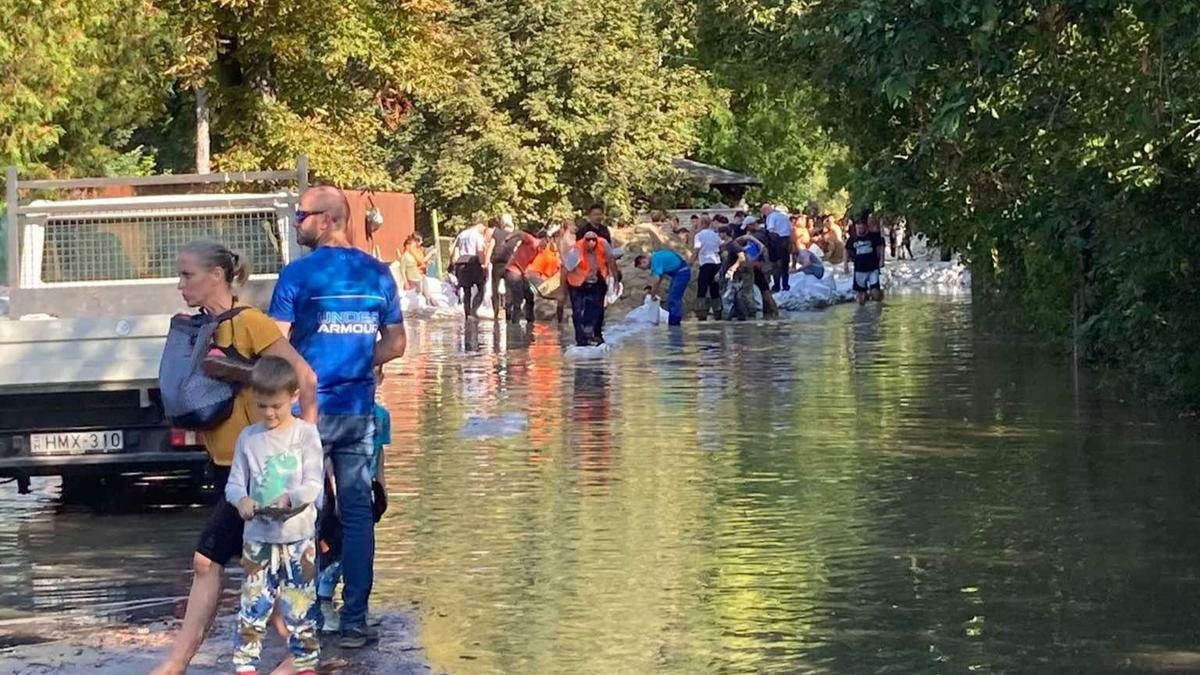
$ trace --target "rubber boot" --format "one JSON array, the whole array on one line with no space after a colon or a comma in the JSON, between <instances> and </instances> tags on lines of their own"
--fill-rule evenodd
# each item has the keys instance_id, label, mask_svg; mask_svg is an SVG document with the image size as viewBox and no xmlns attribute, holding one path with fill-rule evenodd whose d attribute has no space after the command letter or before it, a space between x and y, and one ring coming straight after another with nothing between
<instances>
[{"instance_id":1,"label":"rubber boot","mask_svg":"<svg viewBox=\"0 0 1200 675\"><path fill-rule=\"evenodd\" d=\"M694 305L694 311L696 316L699 321L706 321L709 311L709 307L704 298L696 298ZM718 316L719 318L719 311Z\"/></svg>"},{"instance_id":2,"label":"rubber boot","mask_svg":"<svg viewBox=\"0 0 1200 675\"><path fill-rule=\"evenodd\" d=\"M722 320L723 301L719 298L709 298L708 301L711 314L714 320Z\"/></svg>"},{"instance_id":3,"label":"rubber boot","mask_svg":"<svg viewBox=\"0 0 1200 675\"><path fill-rule=\"evenodd\" d=\"M768 291L764 291L762 294L763 298L763 318L773 317L777 317L779 314L778 306L773 297L772 293Z\"/></svg>"}]
</instances>

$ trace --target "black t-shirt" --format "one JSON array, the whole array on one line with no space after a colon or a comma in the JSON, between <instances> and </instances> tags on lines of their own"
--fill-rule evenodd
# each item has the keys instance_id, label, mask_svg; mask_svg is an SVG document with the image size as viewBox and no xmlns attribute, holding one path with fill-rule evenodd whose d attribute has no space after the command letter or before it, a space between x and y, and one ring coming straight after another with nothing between
<instances>
[{"instance_id":1,"label":"black t-shirt","mask_svg":"<svg viewBox=\"0 0 1200 675\"><path fill-rule=\"evenodd\" d=\"M609 229L606 225L602 224L597 227L585 222L582 226L578 227L576 233L576 241L581 240L589 232L596 232L599 237L604 239L611 244L612 240Z\"/></svg>"},{"instance_id":2,"label":"black t-shirt","mask_svg":"<svg viewBox=\"0 0 1200 675\"><path fill-rule=\"evenodd\" d=\"M507 263L518 245L522 240L524 233L520 231L511 232L511 233L498 230L495 233L502 236L494 236L495 243L492 252L490 261L493 263Z\"/></svg>"},{"instance_id":3,"label":"black t-shirt","mask_svg":"<svg viewBox=\"0 0 1200 675\"><path fill-rule=\"evenodd\" d=\"M878 249L884 247L885 243L881 234L877 233L869 233L862 236L854 235L846 242L849 253L853 258L855 272L869 272L878 270L880 265Z\"/></svg>"}]
</instances>

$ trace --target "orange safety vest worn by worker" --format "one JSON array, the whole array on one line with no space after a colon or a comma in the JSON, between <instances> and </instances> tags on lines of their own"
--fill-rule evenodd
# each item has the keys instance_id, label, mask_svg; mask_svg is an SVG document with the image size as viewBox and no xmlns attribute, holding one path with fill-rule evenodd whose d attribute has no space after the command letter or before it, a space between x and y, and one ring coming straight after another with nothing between
<instances>
[{"instance_id":1,"label":"orange safety vest worn by worker","mask_svg":"<svg viewBox=\"0 0 1200 675\"><path fill-rule=\"evenodd\" d=\"M559 273L560 263L557 253L549 248L543 248L525 270L527 274L531 273L539 275L544 278L548 278Z\"/></svg>"},{"instance_id":2,"label":"orange safety vest worn by worker","mask_svg":"<svg viewBox=\"0 0 1200 675\"><path fill-rule=\"evenodd\" d=\"M586 244L584 239L580 239L575 246L579 254L579 264L572 270L568 271L566 277L568 285L575 287L580 287L586 282L590 274L589 256L586 250ZM598 267L597 274L599 280L603 281L607 279L609 271L604 244L597 242L595 249L596 262Z\"/></svg>"}]
</instances>

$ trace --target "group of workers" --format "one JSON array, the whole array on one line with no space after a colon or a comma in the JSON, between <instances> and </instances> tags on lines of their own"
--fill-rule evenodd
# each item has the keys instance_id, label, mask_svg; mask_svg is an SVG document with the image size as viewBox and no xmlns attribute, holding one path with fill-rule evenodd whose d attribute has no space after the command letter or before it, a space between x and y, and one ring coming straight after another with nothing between
<instances>
[{"instance_id":1,"label":"group of workers","mask_svg":"<svg viewBox=\"0 0 1200 675\"><path fill-rule=\"evenodd\" d=\"M762 204L759 217L739 211L732 216L697 214L686 227L674 220L668 228L681 237L660 248L636 257L633 264L656 279L646 290L655 299L665 287L664 303L670 325L680 325L685 313L685 295L694 278L698 279L694 312L700 320L728 318L742 320L779 313L773 294L791 291L791 274L802 273L822 280L829 263L855 267L854 288L860 302L882 297L879 273L888 250L883 237L884 220L868 211L838 220L810 209L794 215L770 203ZM539 296L555 303L557 320L563 321L566 303L569 299L577 346L602 345L606 305L621 294L621 272L616 265L622 249L614 248L603 205L595 204L588 209L586 220L577 225L573 217L534 232L515 229L511 215L476 220L457 236L450 255L466 318L473 321L485 301L490 279L492 317L500 318L502 308L509 322L534 321L534 300ZM401 268L423 273L422 263L416 261L421 242L406 248ZM902 222L888 226L893 251L905 245ZM500 288L505 287L503 303Z\"/></svg>"}]
</instances>

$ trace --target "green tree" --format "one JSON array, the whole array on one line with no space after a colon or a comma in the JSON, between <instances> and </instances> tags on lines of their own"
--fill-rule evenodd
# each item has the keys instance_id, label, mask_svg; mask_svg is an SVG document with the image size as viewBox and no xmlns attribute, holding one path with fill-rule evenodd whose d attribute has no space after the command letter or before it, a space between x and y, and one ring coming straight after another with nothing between
<instances>
[{"instance_id":1,"label":"green tree","mask_svg":"<svg viewBox=\"0 0 1200 675\"><path fill-rule=\"evenodd\" d=\"M162 97L169 83L165 73L169 47L163 14L144 0L79 0L75 2L29 2L25 0L0 0L0 25L6 27L0 37L0 162L17 165L25 175L142 173L149 169L150 157L128 143L135 130L160 114Z\"/></svg>"},{"instance_id":2,"label":"green tree","mask_svg":"<svg viewBox=\"0 0 1200 675\"><path fill-rule=\"evenodd\" d=\"M690 66L665 63L664 46L648 3L643 0L478 0L458 3L447 19L447 30L460 37L465 48L466 72L446 96L417 99L410 117L391 141L396 170L426 203L461 217L480 210L507 210L527 218L540 218L598 198L619 214L677 180L669 159L685 153L696 144L696 124L707 103L702 74Z\"/></svg>"},{"instance_id":3,"label":"green tree","mask_svg":"<svg viewBox=\"0 0 1200 675\"><path fill-rule=\"evenodd\" d=\"M188 138L178 127L194 125L195 117L190 111L197 88L207 91L212 118L213 160L217 169L238 170L290 165L298 154L308 154L315 174L342 186L394 186L383 139L402 122L416 96L436 95L448 77L452 42L439 28L437 17L444 7L440 0L410 0L399 3L383 0L317 0L299 3L282 0L160 0L160 5L170 17L174 48L171 72L178 78L176 116L162 127L163 140ZM186 168L189 153L179 153L174 160Z\"/></svg>"},{"instance_id":4,"label":"green tree","mask_svg":"<svg viewBox=\"0 0 1200 675\"><path fill-rule=\"evenodd\" d=\"M1081 344L1097 360L1129 366L1158 391L1200 403L1200 335L1189 328L1200 314L1198 294L1184 292L1197 282L1200 242L1191 230L1200 193L1195 122L1200 106L1196 85L1200 46L1195 33L1200 6L1125 0L1041 2L936 0L900 5L868 0L835 0L809 5L783 0L737 0L721 5L721 20L737 23L750 37L742 57L766 71L800 77L829 101L821 107L820 123L849 149L855 198L910 215L917 229L962 253L975 273L978 296L1017 309L1022 324Z\"/></svg>"}]
</instances>

